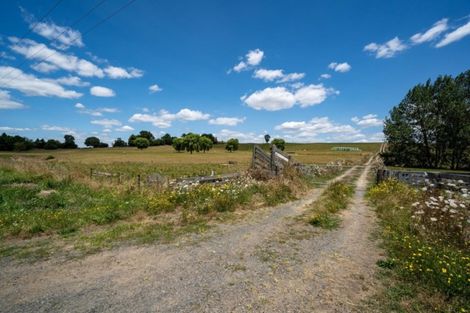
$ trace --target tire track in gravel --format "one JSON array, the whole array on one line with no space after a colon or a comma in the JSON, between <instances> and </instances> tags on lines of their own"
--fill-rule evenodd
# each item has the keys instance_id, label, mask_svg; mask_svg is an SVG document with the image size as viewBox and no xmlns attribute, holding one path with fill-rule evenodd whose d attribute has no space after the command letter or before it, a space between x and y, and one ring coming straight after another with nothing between
<instances>
[{"instance_id":1,"label":"tire track in gravel","mask_svg":"<svg viewBox=\"0 0 470 313\"><path fill-rule=\"evenodd\" d=\"M357 181L354 197L351 206L341 214L342 224L338 230L314 232L308 226L292 223L290 228L295 228L295 232L287 232L288 241L275 238L265 244L280 257L270 264L274 269L268 279L264 279L254 288L257 292L258 301L252 297L252 307L261 312L359 312L359 304L378 287L378 283L374 278L376 263L382 252L370 238L376 224L374 213L365 203L364 196L367 185L367 178L371 165L372 158L367 164ZM296 232L301 235L300 239L296 239L291 235Z\"/></svg>"},{"instance_id":2,"label":"tire track in gravel","mask_svg":"<svg viewBox=\"0 0 470 313\"><path fill-rule=\"evenodd\" d=\"M344 212L342 229L326 233L319 232L310 227L305 233L307 239L286 239L283 244L276 238L290 230L291 218L299 215L305 210L305 206L316 200L324 188L316 189L302 199L272 208L258 210L248 218L233 224L221 224L205 238L190 245L180 241L174 244L124 247L89 256L83 259L64 261L53 260L31 264L0 264L0 312L237 312L311 312L311 302L329 305L330 295L322 292L329 284L335 292L344 293L342 288L329 271L340 265L348 269L348 275L340 275L346 289L351 287L355 275L365 275L364 264L371 268L370 258L365 257L365 249L372 249L368 239L370 217L361 199L370 165L367 165L359 179L353 209ZM296 254L288 268L271 260L291 253ZM265 242L274 242L281 253L264 248ZM334 180L341 179L350 175L359 168L353 167ZM349 301L354 297L343 298Z\"/></svg>"}]
</instances>

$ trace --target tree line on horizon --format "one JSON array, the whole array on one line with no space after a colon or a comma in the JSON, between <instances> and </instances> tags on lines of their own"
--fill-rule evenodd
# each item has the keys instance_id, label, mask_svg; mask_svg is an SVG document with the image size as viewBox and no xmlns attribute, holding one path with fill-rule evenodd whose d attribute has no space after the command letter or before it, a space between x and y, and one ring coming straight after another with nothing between
<instances>
[{"instance_id":1,"label":"tree line on horizon","mask_svg":"<svg viewBox=\"0 0 470 313\"><path fill-rule=\"evenodd\" d=\"M10 135L3 133L0 137L0 151L25 151L33 149L44 149L48 150L65 149L74 149L78 148L73 135L64 135L64 141L62 142L56 139L40 139L32 140L28 138L17 135ZM152 146L170 145L175 147L174 142L179 137L175 137L167 133L157 139L150 131L143 130L136 134L131 134L126 142L123 138L118 138L113 142L112 147L135 147L142 149ZM199 135L198 143L192 151L208 151L215 144L224 142L218 140L213 134L206 133ZM102 142L97 136L90 136L85 139L84 144L86 147L99 148L105 148L109 147L108 143ZM179 138L184 138L188 135L197 135L190 133L184 134ZM192 136L187 137L191 138Z\"/></svg>"},{"instance_id":2,"label":"tree line on horizon","mask_svg":"<svg viewBox=\"0 0 470 313\"><path fill-rule=\"evenodd\" d=\"M205 152L210 150L216 144L225 144L225 149L229 152L233 152L239 150L239 140L235 138L231 138L226 142L220 141L212 134L208 133L198 134L192 133L182 134L181 137L175 137L167 133L157 139L150 131L143 130L136 134L131 134L126 142L121 138L117 138L112 145L113 148L126 147L135 147L139 149L144 149L150 146L158 146L165 145L172 146L178 152L186 151L191 153L196 152ZM63 142L55 139L40 139L32 140L28 138L17 135L13 136L3 133L0 137L0 151L25 151L33 149L44 149L48 150L65 149L78 149L74 136L65 134ZM85 138L84 145L93 148L105 148L109 147L108 143L102 142L96 135ZM282 150L285 150L285 140L278 138L271 140L271 144ZM266 142L269 143L271 138L267 133L264 137Z\"/></svg>"},{"instance_id":3,"label":"tree line on horizon","mask_svg":"<svg viewBox=\"0 0 470 313\"><path fill-rule=\"evenodd\" d=\"M386 165L391 165L409 167L461 169L470 169L470 69L454 78L449 75L440 76L433 82L429 80L423 84L419 84L410 89L401 102L390 111L390 115L385 119L384 132L387 143L387 151L382 154Z\"/></svg>"}]
</instances>

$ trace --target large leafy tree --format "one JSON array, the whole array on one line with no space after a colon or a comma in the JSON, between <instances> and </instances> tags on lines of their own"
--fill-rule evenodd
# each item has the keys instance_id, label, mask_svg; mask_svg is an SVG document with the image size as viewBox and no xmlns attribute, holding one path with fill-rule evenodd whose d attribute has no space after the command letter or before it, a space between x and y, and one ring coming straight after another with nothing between
<instances>
[{"instance_id":1,"label":"large leafy tree","mask_svg":"<svg viewBox=\"0 0 470 313\"><path fill-rule=\"evenodd\" d=\"M227 141L225 148L227 151L232 152L238 150L239 146L239 140L235 138L232 138Z\"/></svg>"},{"instance_id":2,"label":"large leafy tree","mask_svg":"<svg viewBox=\"0 0 470 313\"><path fill-rule=\"evenodd\" d=\"M127 145L127 144L122 138L118 138L114 141L113 146L114 147L126 147Z\"/></svg>"},{"instance_id":3,"label":"large leafy tree","mask_svg":"<svg viewBox=\"0 0 470 313\"><path fill-rule=\"evenodd\" d=\"M188 133L190 134L187 134L183 137L185 149L192 154L194 151L198 152L201 150L200 143L200 135L192 133Z\"/></svg>"},{"instance_id":4,"label":"large leafy tree","mask_svg":"<svg viewBox=\"0 0 470 313\"><path fill-rule=\"evenodd\" d=\"M180 152L185 150L185 148L184 143L185 143L183 138L176 138L175 140L174 138L172 145L177 152Z\"/></svg>"},{"instance_id":5,"label":"large leafy tree","mask_svg":"<svg viewBox=\"0 0 470 313\"><path fill-rule=\"evenodd\" d=\"M209 139L210 139L213 144L217 144L218 143L218 139L212 134L208 133L205 133L201 134L201 137L205 137Z\"/></svg>"},{"instance_id":6,"label":"large leafy tree","mask_svg":"<svg viewBox=\"0 0 470 313\"><path fill-rule=\"evenodd\" d=\"M200 150L204 152L208 151L213 147L213 143L211 139L210 139L206 137L202 136L199 138L199 142Z\"/></svg>"},{"instance_id":7,"label":"large leafy tree","mask_svg":"<svg viewBox=\"0 0 470 313\"><path fill-rule=\"evenodd\" d=\"M134 145L140 150L148 148L150 144L150 142L147 138L141 137L137 137L134 141Z\"/></svg>"},{"instance_id":8,"label":"large leafy tree","mask_svg":"<svg viewBox=\"0 0 470 313\"><path fill-rule=\"evenodd\" d=\"M49 150L55 150L60 148L61 146L61 145L60 141L52 139L48 139L44 147L44 149Z\"/></svg>"},{"instance_id":9,"label":"large leafy tree","mask_svg":"<svg viewBox=\"0 0 470 313\"><path fill-rule=\"evenodd\" d=\"M160 139L161 139L161 143L164 145L172 145L173 141L173 137L168 133L164 134Z\"/></svg>"},{"instance_id":10,"label":"large leafy tree","mask_svg":"<svg viewBox=\"0 0 470 313\"><path fill-rule=\"evenodd\" d=\"M78 147L75 142L75 138L71 135L64 135L64 142L62 146L65 149L76 149Z\"/></svg>"},{"instance_id":11,"label":"large leafy tree","mask_svg":"<svg viewBox=\"0 0 470 313\"><path fill-rule=\"evenodd\" d=\"M424 84L420 84L412 88L398 105L392 109L389 116L385 121L384 131L388 144L388 151L383 154L386 164L416 167L426 167L435 168L448 167L453 169L460 168L465 164L469 166L465 160L470 146L469 134L470 122L469 70L454 79L450 76L440 76L434 82L428 81Z\"/></svg>"},{"instance_id":12,"label":"large leafy tree","mask_svg":"<svg viewBox=\"0 0 470 313\"><path fill-rule=\"evenodd\" d=\"M100 147L100 139L94 136L86 138L84 144L89 147L92 146L90 147L96 148Z\"/></svg>"}]
</instances>

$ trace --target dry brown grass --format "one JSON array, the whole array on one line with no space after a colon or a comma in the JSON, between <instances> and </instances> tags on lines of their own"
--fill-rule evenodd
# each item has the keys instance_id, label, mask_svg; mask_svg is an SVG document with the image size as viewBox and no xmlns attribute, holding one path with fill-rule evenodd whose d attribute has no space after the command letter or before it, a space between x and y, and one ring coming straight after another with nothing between
<instances>
[{"instance_id":1,"label":"dry brown grass","mask_svg":"<svg viewBox=\"0 0 470 313\"><path fill-rule=\"evenodd\" d=\"M231 153L226 151L223 145L216 145L212 150L206 153L177 153L171 146L163 146L153 147L143 150L139 150L135 148L92 149L62 150L49 151L41 150L36 150L25 152L0 152L0 157L20 156L44 159L51 154L58 161L86 164L106 164L120 162L167 164L227 164L229 161L233 161L239 165L249 166L251 159L251 146L247 145L242 145L239 151ZM287 144L285 151L290 154L298 161L304 163L312 163L325 164L331 161L339 159L349 160L355 163L361 162L362 159L374 152L378 151L380 144L375 143L367 144ZM331 148L335 146L342 146L344 145L358 147L363 151L357 152L332 151Z\"/></svg>"}]
</instances>

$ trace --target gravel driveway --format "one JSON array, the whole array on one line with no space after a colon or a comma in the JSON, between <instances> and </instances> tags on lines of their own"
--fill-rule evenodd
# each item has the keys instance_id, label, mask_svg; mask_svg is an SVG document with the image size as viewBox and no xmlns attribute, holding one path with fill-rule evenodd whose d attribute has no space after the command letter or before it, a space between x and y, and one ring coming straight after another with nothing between
<instances>
[{"instance_id":1,"label":"gravel driveway","mask_svg":"<svg viewBox=\"0 0 470 313\"><path fill-rule=\"evenodd\" d=\"M365 204L363 198L370 164L363 168L352 168L341 176L347 176L358 170L363 171L357 182L356 192L350 208L342 212L342 226L336 230L328 231L316 229L295 219L305 210L305 206L318 198L323 189L316 189L302 199L272 208L258 210L249 217L232 224L222 224L201 238L183 239L173 244L124 247L89 256L85 258L65 261L52 260L30 264L0 264L0 312L347 312L354 311L356 304L375 288L373 277L375 263L381 253L369 237L375 222L373 213Z\"/></svg>"}]
</instances>

